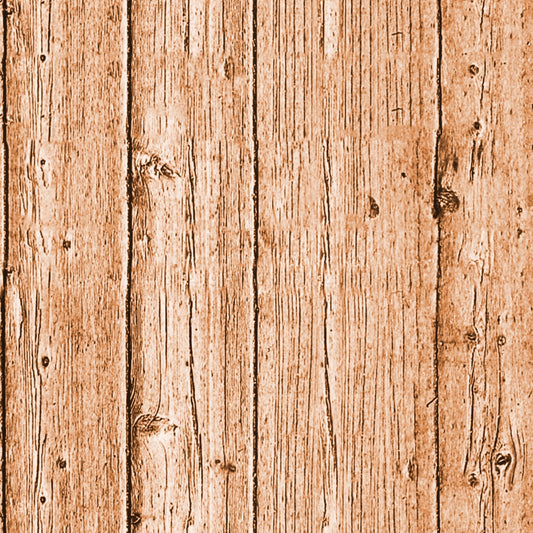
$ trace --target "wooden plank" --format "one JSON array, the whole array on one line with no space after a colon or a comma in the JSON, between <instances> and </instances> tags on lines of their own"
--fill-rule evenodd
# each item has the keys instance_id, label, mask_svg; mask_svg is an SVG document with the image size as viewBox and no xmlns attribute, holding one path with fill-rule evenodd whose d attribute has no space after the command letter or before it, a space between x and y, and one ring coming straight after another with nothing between
<instances>
[{"instance_id":1,"label":"wooden plank","mask_svg":"<svg viewBox=\"0 0 533 533\"><path fill-rule=\"evenodd\" d=\"M127 241L126 52L126 20L124 0L85 2L78 0L8 2L6 86L9 202L7 275L5 289L5 359L6 530L26 532L77 531L119 532L126 527L126 415L126 361L125 312Z\"/></svg>"},{"instance_id":2,"label":"wooden plank","mask_svg":"<svg viewBox=\"0 0 533 533\"><path fill-rule=\"evenodd\" d=\"M439 439L441 451L441 531L530 532L533 526L533 479L529 474L533 451L529 443L533 436L532 409L531 331L533 327L532 286L533 185L531 179L533 139L533 91L532 78L533 6L529 2L488 0L480 2L442 0L442 117L443 129L439 150L439 177L441 189L446 191L448 208L441 216L441 269L439 299Z\"/></svg>"},{"instance_id":3,"label":"wooden plank","mask_svg":"<svg viewBox=\"0 0 533 533\"><path fill-rule=\"evenodd\" d=\"M132 124L134 180L133 199L131 336L132 340L132 522L138 531L246 531L251 525L251 365L253 349L252 269L253 254L253 193L251 105L251 15L248 1L198 0L141 2L132 1Z\"/></svg>"},{"instance_id":4,"label":"wooden plank","mask_svg":"<svg viewBox=\"0 0 533 533\"><path fill-rule=\"evenodd\" d=\"M280 0L258 4L258 52L259 242L259 394L258 531L436 531L437 519L434 378L435 302L437 271L437 231L433 215L434 155L437 125L436 100L437 6L423 1Z\"/></svg>"}]
</instances>

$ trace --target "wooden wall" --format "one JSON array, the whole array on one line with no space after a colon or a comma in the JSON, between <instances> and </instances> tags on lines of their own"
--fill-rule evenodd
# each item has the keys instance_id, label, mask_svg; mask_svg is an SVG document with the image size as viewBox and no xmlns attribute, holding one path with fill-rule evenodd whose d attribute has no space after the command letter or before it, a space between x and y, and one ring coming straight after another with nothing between
<instances>
[{"instance_id":1,"label":"wooden wall","mask_svg":"<svg viewBox=\"0 0 533 533\"><path fill-rule=\"evenodd\" d=\"M0 208L2 278L1 321L1 533L190 532L528 533L533 530L533 341L533 3L524 0L2 0L2 102Z\"/></svg>"}]
</instances>

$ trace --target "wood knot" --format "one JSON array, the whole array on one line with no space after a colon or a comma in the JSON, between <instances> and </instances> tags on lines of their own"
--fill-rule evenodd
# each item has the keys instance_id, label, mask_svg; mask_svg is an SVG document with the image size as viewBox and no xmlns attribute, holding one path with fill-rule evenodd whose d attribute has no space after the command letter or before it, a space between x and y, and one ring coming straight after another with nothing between
<instances>
[{"instance_id":1,"label":"wood knot","mask_svg":"<svg viewBox=\"0 0 533 533\"><path fill-rule=\"evenodd\" d=\"M369 214L370 218L376 218L379 214L380 211L379 206L372 196L369 196L370 209L370 213Z\"/></svg>"},{"instance_id":2,"label":"wood knot","mask_svg":"<svg viewBox=\"0 0 533 533\"><path fill-rule=\"evenodd\" d=\"M479 484L479 480L476 474L475 473L471 473L468 478L468 482L470 486L474 488L478 486Z\"/></svg>"},{"instance_id":3,"label":"wood knot","mask_svg":"<svg viewBox=\"0 0 533 533\"><path fill-rule=\"evenodd\" d=\"M465 336L466 340L472 343L478 342L477 341L477 334L476 330L472 327L470 328L468 328L467 333L466 331Z\"/></svg>"},{"instance_id":4,"label":"wood knot","mask_svg":"<svg viewBox=\"0 0 533 533\"><path fill-rule=\"evenodd\" d=\"M169 418L150 414L146 414L138 417L133 424L133 429L140 434L149 435L159 434L175 430L177 426L171 422Z\"/></svg>"},{"instance_id":5,"label":"wood knot","mask_svg":"<svg viewBox=\"0 0 533 533\"><path fill-rule=\"evenodd\" d=\"M510 453L503 453L499 452L496 456L494 461L496 472L499 475L505 471L508 468L512 461L512 457Z\"/></svg>"},{"instance_id":6,"label":"wood knot","mask_svg":"<svg viewBox=\"0 0 533 533\"><path fill-rule=\"evenodd\" d=\"M439 216L444 213L447 212L451 213L456 212L459 208L460 202L456 194L452 189L442 188L437 194L436 201L437 199L436 211L436 215Z\"/></svg>"}]
</instances>

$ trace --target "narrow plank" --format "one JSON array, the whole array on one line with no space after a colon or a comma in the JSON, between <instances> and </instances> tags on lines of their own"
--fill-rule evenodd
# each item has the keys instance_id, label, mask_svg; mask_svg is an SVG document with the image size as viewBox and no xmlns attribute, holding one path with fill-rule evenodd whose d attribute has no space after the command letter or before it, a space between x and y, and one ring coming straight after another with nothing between
<instances>
[{"instance_id":1,"label":"narrow plank","mask_svg":"<svg viewBox=\"0 0 533 533\"><path fill-rule=\"evenodd\" d=\"M1 346L0 375L0 396L1 400L0 429L0 453L1 458L0 479L0 533L5 533L5 490L6 486L5 479L5 420L6 416L5 401L5 319L5 293L4 288L6 284L7 268L6 260L7 254L6 246L7 242L6 233L6 206L7 200L6 185L6 175L7 147L5 141L5 133L7 122L4 117L6 116L5 99L5 76L2 76L2 83L0 83L0 98L2 109L2 123L0 137L0 231L0 243L2 271L2 290L0 304L0 342ZM2 72L4 72L7 58L6 53L4 23L6 22L4 14L0 27L0 54L2 58Z\"/></svg>"},{"instance_id":2,"label":"narrow plank","mask_svg":"<svg viewBox=\"0 0 533 533\"><path fill-rule=\"evenodd\" d=\"M277 0L258 4L259 267L258 531L378 531L382 532L435 531L437 526L434 353L437 267L437 227L433 217L434 153L438 123L436 102L437 6L420 0L360 1Z\"/></svg>"},{"instance_id":3,"label":"narrow plank","mask_svg":"<svg viewBox=\"0 0 533 533\"><path fill-rule=\"evenodd\" d=\"M125 469L126 414L126 364L125 309L127 243L126 50L126 20L124 0L85 2L78 0L8 2L6 84L9 203L5 298L6 530L23 532L124 531L126 526Z\"/></svg>"},{"instance_id":4,"label":"narrow plank","mask_svg":"<svg viewBox=\"0 0 533 533\"><path fill-rule=\"evenodd\" d=\"M138 531L247 531L251 522L251 364L253 353L252 265L253 259L253 193L251 105L251 17L249 2L216 0L153 1L133 0L131 17L132 51L131 78L132 103L133 189L131 313L132 357L131 435L132 453L132 522Z\"/></svg>"},{"instance_id":5,"label":"narrow plank","mask_svg":"<svg viewBox=\"0 0 533 533\"><path fill-rule=\"evenodd\" d=\"M442 117L443 129L439 151L439 180L446 197L441 216L441 272L439 296L439 441L441 445L441 531L519 532L531 531L533 527L533 479L531 475L533 426L531 331L533 327L533 296L531 252L533 248L533 186L531 178L533 139L533 87L532 80L533 5L525 1L442 1Z\"/></svg>"}]
</instances>

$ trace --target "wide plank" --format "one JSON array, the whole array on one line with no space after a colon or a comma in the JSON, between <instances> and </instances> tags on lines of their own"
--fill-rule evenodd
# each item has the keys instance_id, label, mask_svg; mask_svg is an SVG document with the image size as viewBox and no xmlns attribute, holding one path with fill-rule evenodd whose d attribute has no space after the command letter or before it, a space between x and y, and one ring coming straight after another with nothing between
<instances>
[{"instance_id":1,"label":"wide plank","mask_svg":"<svg viewBox=\"0 0 533 533\"><path fill-rule=\"evenodd\" d=\"M533 423L531 332L533 328L533 261L533 183L531 179L533 146L533 5L526 1L471 1L442 0L442 131L438 153L438 178L442 194L438 340L440 477L441 481L441 532L525 533L533 530L533 479L531 475Z\"/></svg>"},{"instance_id":2,"label":"wide plank","mask_svg":"<svg viewBox=\"0 0 533 533\"><path fill-rule=\"evenodd\" d=\"M249 2L220 0L144 1L133 0L131 16L131 120L133 181L131 303L131 457L132 463L131 522L136 531L229 531L247 531L251 526L252 431L253 291L253 186L251 13Z\"/></svg>"},{"instance_id":3,"label":"wide plank","mask_svg":"<svg viewBox=\"0 0 533 533\"><path fill-rule=\"evenodd\" d=\"M5 282L5 461L6 531L32 532L79 531L118 532L126 529L126 332L125 309L127 274L127 204L126 87L127 75L126 2L122 0L60 0L50 1L22 0L7 3L6 98L6 126L8 202L7 224L8 234Z\"/></svg>"},{"instance_id":4,"label":"wide plank","mask_svg":"<svg viewBox=\"0 0 533 533\"><path fill-rule=\"evenodd\" d=\"M258 415L258 531L338 531L377 532L436 531L437 521L435 394L434 355L437 265L437 226L433 216L434 184L434 157L437 128L437 5L419 0L393 0L378 3L370 0L276 0L258 3L257 88L258 93L259 229L258 280L259 294Z\"/></svg>"}]
</instances>

